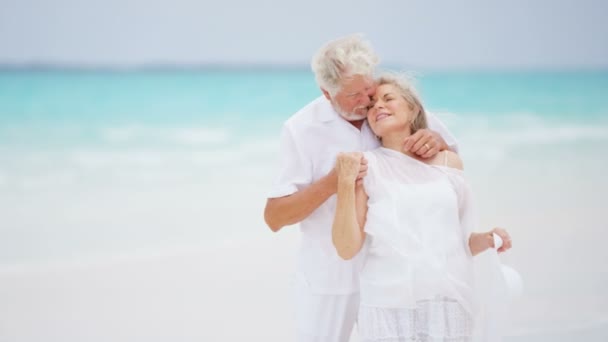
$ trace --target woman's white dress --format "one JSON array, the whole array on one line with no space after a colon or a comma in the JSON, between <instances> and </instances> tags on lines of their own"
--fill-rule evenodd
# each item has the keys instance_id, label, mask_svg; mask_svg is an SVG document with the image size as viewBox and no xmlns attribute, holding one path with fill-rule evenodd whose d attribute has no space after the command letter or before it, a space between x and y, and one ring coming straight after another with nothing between
<instances>
[{"instance_id":1,"label":"woman's white dress","mask_svg":"<svg viewBox=\"0 0 608 342\"><path fill-rule=\"evenodd\" d=\"M410 341L498 341L501 333L499 323L503 312L506 290L495 251L491 250L474 257L470 253L468 243L469 234L474 230L470 191L464 179L462 171L445 166L431 166L394 150L382 147L364 154L368 160L368 173L364 180L365 190L369 197L366 226L365 263L360 273L361 301L358 321L359 333L363 341L401 342Z\"/></svg>"}]
</instances>

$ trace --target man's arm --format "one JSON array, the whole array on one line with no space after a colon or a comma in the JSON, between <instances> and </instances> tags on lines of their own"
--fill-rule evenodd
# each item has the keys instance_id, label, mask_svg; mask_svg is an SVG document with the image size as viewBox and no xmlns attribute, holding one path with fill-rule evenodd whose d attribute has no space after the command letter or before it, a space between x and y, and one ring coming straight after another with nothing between
<instances>
[{"instance_id":1,"label":"man's arm","mask_svg":"<svg viewBox=\"0 0 608 342\"><path fill-rule=\"evenodd\" d=\"M408 151L414 153L423 158L427 159L433 157L439 152L445 150L450 150L454 152L458 152L458 145L456 140L449 130L447 128L436 116L431 113L427 112L428 129L420 129L404 141L404 151Z\"/></svg>"},{"instance_id":2,"label":"man's arm","mask_svg":"<svg viewBox=\"0 0 608 342\"><path fill-rule=\"evenodd\" d=\"M275 232L279 231L282 227L300 222L308 216L321 205L331 196L337 192L337 175L333 168L330 173L304 189L287 196L276 198L268 198L264 213L265 222L269 226L271 230Z\"/></svg>"},{"instance_id":3,"label":"man's arm","mask_svg":"<svg viewBox=\"0 0 608 342\"><path fill-rule=\"evenodd\" d=\"M330 197L337 193L338 176L335 168L331 168L333 169L324 177L313 183L307 187L290 195L274 198L268 198L264 213L265 221L272 231L277 232L284 226L298 223L307 217ZM368 167L366 158L361 157L359 168L359 172L356 181L356 185L361 185L363 179L367 174Z\"/></svg>"},{"instance_id":4,"label":"man's arm","mask_svg":"<svg viewBox=\"0 0 608 342\"><path fill-rule=\"evenodd\" d=\"M433 113L427 112L427 122L430 130L437 133L443 140L446 145L446 149L450 150L454 152L458 153L458 141L445 124L435 115Z\"/></svg>"},{"instance_id":5,"label":"man's arm","mask_svg":"<svg viewBox=\"0 0 608 342\"><path fill-rule=\"evenodd\" d=\"M278 231L284 226L299 222L315 210L336 191L337 176L331 172L323 178L313 181L312 170L310 155L304 153L290 125L286 123L283 127L281 134L280 153L279 158L280 164L279 172L268 198L264 212L265 221L272 231Z\"/></svg>"}]
</instances>

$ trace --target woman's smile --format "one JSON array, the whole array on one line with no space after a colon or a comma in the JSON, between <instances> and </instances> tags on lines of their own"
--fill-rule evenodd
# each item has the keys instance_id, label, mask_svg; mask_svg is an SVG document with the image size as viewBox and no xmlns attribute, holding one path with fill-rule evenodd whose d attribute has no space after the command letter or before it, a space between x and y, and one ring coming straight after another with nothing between
<instances>
[{"instance_id":1,"label":"woman's smile","mask_svg":"<svg viewBox=\"0 0 608 342\"><path fill-rule=\"evenodd\" d=\"M381 112L376 115L375 121L378 122L392 115L387 112Z\"/></svg>"}]
</instances>

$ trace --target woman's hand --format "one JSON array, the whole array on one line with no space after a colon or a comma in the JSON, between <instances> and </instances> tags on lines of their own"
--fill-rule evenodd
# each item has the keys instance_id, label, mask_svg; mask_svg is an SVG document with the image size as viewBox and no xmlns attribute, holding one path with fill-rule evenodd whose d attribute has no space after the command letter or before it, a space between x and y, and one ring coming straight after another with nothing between
<instances>
[{"instance_id":1,"label":"woman's hand","mask_svg":"<svg viewBox=\"0 0 608 342\"><path fill-rule=\"evenodd\" d=\"M472 254L474 256L490 248L495 248L495 246L493 234L497 234L503 241L503 245L496 251L499 253L505 252L512 247L511 239L509 235L505 229L496 227L489 231L484 233L472 233L469 239L469 247Z\"/></svg>"},{"instance_id":2,"label":"woman's hand","mask_svg":"<svg viewBox=\"0 0 608 342\"><path fill-rule=\"evenodd\" d=\"M503 243L501 247L497 250L500 254L501 253L506 251L512 247L512 241L510 236L506 230L502 228L496 227L497 228L493 228L490 232L496 234L502 239ZM496 248L495 247L493 240L492 241L492 248Z\"/></svg>"},{"instance_id":3,"label":"woman's hand","mask_svg":"<svg viewBox=\"0 0 608 342\"><path fill-rule=\"evenodd\" d=\"M337 174L338 178L338 182L350 183L354 183L364 177L367 171L367 163L363 157L363 153L359 152L351 152L349 153L339 153L337 157L335 167Z\"/></svg>"}]
</instances>

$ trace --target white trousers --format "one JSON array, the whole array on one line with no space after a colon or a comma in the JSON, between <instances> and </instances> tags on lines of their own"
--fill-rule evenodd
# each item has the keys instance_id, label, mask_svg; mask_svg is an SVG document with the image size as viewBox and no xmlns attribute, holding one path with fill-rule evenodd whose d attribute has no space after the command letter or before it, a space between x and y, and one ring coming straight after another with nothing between
<instances>
[{"instance_id":1,"label":"white trousers","mask_svg":"<svg viewBox=\"0 0 608 342\"><path fill-rule=\"evenodd\" d=\"M315 294L310 291L306 285L298 281L294 283L295 292L295 309L297 336L297 342L348 342L355 324L357 318L359 305L359 293L341 295L327 294Z\"/></svg>"}]
</instances>

